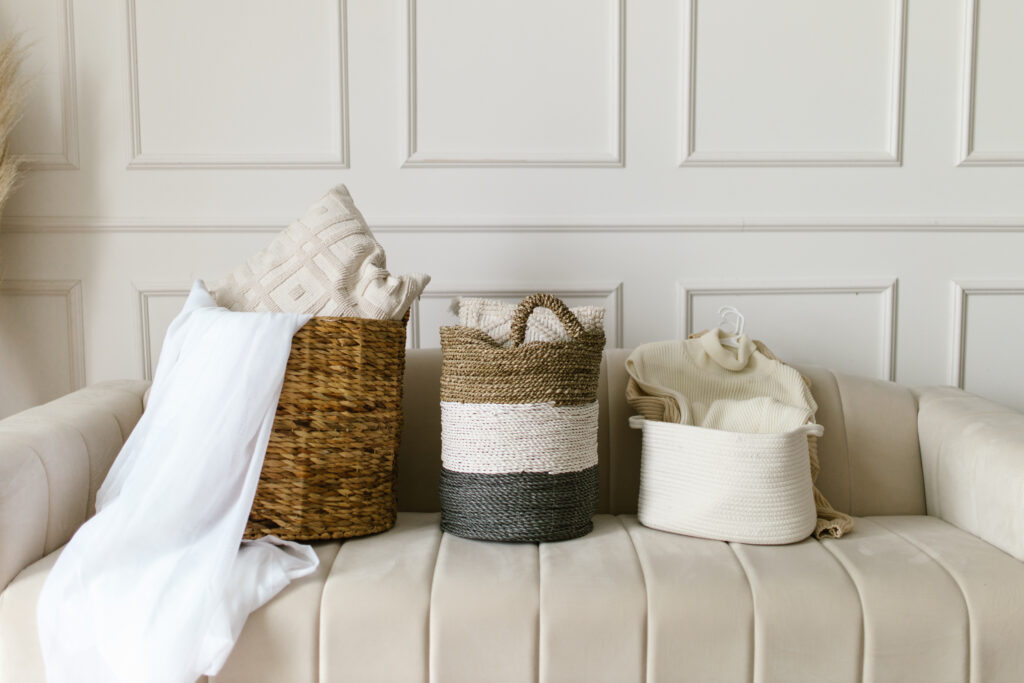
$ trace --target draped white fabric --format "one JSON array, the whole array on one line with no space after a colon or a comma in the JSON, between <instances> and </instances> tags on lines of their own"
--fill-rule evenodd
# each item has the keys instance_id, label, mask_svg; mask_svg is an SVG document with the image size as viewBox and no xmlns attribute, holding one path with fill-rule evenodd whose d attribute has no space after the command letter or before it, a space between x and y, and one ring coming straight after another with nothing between
<instances>
[{"instance_id":1,"label":"draped white fabric","mask_svg":"<svg viewBox=\"0 0 1024 683\"><path fill-rule=\"evenodd\" d=\"M319 562L310 547L270 537L239 545L257 487L293 336L310 316L278 313L233 313L217 306L201 281L196 281L184 308L168 330L146 412L125 444L96 497L97 514L72 537L47 580L38 604L39 634L49 683L128 682L192 683L199 675L216 673L224 663L249 613L267 601L294 579L313 572Z\"/></svg>"}]
</instances>

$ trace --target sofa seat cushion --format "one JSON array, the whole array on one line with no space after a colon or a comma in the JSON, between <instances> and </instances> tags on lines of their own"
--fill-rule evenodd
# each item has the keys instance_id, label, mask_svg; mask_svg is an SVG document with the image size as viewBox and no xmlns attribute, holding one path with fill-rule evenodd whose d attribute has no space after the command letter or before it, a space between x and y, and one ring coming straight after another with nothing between
<instances>
[{"instance_id":1,"label":"sofa seat cushion","mask_svg":"<svg viewBox=\"0 0 1024 683\"><path fill-rule=\"evenodd\" d=\"M1020 681L1024 666L1024 564L991 545L936 518L919 516L857 518L856 531L845 537L776 547L721 543L642 528L633 516L598 515L591 535L552 544L503 544L467 540L440 533L437 513L400 513L396 527L387 534L315 545L322 564L315 574L295 582L250 618L225 668L213 681L567 681L719 680L852 681ZM35 633L35 602L59 550L24 570L0 597L0 681L43 681Z\"/></svg>"}]
</instances>

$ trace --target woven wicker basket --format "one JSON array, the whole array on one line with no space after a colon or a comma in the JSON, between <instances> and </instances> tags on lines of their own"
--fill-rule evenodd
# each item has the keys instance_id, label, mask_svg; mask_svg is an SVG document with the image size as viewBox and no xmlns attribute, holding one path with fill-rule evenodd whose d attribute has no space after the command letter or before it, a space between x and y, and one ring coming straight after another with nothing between
<instances>
[{"instance_id":1,"label":"woven wicker basket","mask_svg":"<svg viewBox=\"0 0 1024 683\"><path fill-rule=\"evenodd\" d=\"M391 529L396 519L396 460L402 423L402 397L407 316L402 321L331 317L314 317L294 335L278 407L245 537L254 539L267 534L294 540L332 539L366 535Z\"/></svg>"},{"instance_id":2,"label":"woven wicker basket","mask_svg":"<svg viewBox=\"0 0 1024 683\"><path fill-rule=\"evenodd\" d=\"M512 321L513 348L505 348L481 330L459 326L441 328L443 359L441 382L442 419L441 526L446 531L462 537L486 540L529 542L566 540L589 533L598 498L597 435L597 388L605 337L602 331L587 331L560 299L540 293L524 299L517 308ZM565 341L523 343L528 319L535 307L546 307L556 314L571 338Z\"/></svg>"}]
</instances>

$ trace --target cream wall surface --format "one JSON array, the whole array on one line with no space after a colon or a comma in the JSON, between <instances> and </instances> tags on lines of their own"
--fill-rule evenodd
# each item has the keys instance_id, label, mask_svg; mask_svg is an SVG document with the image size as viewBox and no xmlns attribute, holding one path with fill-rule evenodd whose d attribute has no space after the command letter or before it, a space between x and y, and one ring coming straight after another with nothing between
<instances>
[{"instance_id":1,"label":"cream wall surface","mask_svg":"<svg viewBox=\"0 0 1024 683\"><path fill-rule=\"evenodd\" d=\"M28 157L29 169L0 226L0 417L96 380L151 377L166 325L181 306L192 278L216 279L256 250L332 185L345 182L387 251L392 271L428 271L434 278L414 313L409 344L434 347L452 295L481 294L510 299L538 290L552 290L572 305L606 305L609 344L629 347L713 325L719 305L734 304L747 315L748 330L787 360L913 384L954 384L1023 409L1024 364L1015 341L1024 337L1024 177L1023 9L1017 0L554 0L311 0L299 4L258 0L119 0L0 0L0 35L23 30L33 42L28 65L37 85L14 146Z\"/></svg>"}]
</instances>

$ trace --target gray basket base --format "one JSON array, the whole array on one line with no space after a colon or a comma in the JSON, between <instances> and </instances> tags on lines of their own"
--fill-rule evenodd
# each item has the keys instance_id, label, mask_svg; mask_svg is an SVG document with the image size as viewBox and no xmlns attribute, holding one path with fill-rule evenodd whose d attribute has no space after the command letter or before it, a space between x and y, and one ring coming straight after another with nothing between
<instances>
[{"instance_id":1,"label":"gray basket base","mask_svg":"<svg viewBox=\"0 0 1024 683\"><path fill-rule=\"evenodd\" d=\"M592 517L596 512L599 481L598 466L577 472L554 474L539 473L483 474L457 472L442 468L439 489L442 510L441 527L443 531L468 539L511 542L545 542L567 540L588 534L593 528Z\"/></svg>"}]
</instances>

